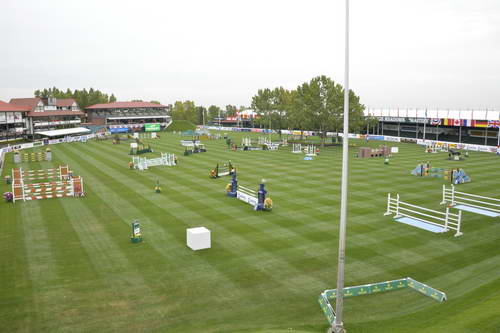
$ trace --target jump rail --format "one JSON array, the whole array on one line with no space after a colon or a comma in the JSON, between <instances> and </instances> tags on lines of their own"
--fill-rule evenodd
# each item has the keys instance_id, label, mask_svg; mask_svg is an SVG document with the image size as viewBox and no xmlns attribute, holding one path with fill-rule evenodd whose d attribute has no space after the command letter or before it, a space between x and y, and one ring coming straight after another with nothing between
<instances>
[{"instance_id":1,"label":"jump rail","mask_svg":"<svg viewBox=\"0 0 500 333\"><path fill-rule=\"evenodd\" d=\"M463 210L475 213L492 217L500 217L500 199L499 199L462 192L456 190L454 185L451 185L449 189L443 184L442 200L441 205L448 203L450 207L460 210Z\"/></svg>"},{"instance_id":2,"label":"jump rail","mask_svg":"<svg viewBox=\"0 0 500 333\"><path fill-rule=\"evenodd\" d=\"M460 230L461 228L461 211L457 214L449 212L451 208L447 207L445 212L442 212L426 208L411 204L401 201L398 193L394 199L389 192L388 194L387 203L387 209L384 215L388 215L395 214L396 221L415 226L422 229L434 232L446 232L449 230L455 230L456 232L454 236L457 237L463 234Z\"/></svg>"}]
</instances>

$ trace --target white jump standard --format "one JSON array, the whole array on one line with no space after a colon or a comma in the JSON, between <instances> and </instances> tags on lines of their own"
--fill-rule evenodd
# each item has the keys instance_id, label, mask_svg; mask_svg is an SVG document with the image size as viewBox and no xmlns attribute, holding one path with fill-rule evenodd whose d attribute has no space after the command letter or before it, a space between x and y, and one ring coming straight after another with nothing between
<instances>
[{"instance_id":1,"label":"white jump standard","mask_svg":"<svg viewBox=\"0 0 500 333\"><path fill-rule=\"evenodd\" d=\"M500 217L500 199L483 196L457 191L453 185L449 188L443 185L443 196L441 204L449 203L449 207L460 210L466 211L491 217Z\"/></svg>"},{"instance_id":2,"label":"white jump standard","mask_svg":"<svg viewBox=\"0 0 500 333\"><path fill-rule=\"evenodd\" d=\"M316 149L314 145L309 145L307 146L306 146L305 150L306 156L314 156L318 155L316 153Z\"/></svg>"},{"instance_id":3,"label":"white jump standard","mask_svg":"<svg viewBox=\"0 0 500 333\"><path fill-rule=\"evenodd\" d=\"M446 232L449 230L455 230L456 232L454 236L457 237L462 235L461 229L461 211L457 214L449 212L451 208L447 207L445 212L438 211L414 205L399 200L399 195L398 193L394 199L389 192L387 202L387 210L384 215L388 215L395 214L394 218L396 222L407 224L415 227L436 233L441 233Z\"/></svg>"},{"instance_id":4,"label":"white jump standard","mask_svg":"<svg viewBox=\"0 0 500 333\"><path fill-rule=\"evenodd\" d=\"M296 144L295 142L292 146L292 153L303 153L301 144Z\"/></svg>"}]
</instances>

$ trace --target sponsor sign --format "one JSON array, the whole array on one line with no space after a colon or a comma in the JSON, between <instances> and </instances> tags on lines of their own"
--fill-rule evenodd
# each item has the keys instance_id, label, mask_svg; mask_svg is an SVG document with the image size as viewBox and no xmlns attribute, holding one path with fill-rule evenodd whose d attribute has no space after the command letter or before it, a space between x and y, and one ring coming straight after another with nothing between
<instances>
[{"instance_id":1,"label":"sponsor sign","mask_svg":"<svg viewBox=\"0 0 500 333\"><path fill-rule=\"evenodd\" d=\"M149 124L145 124L144 126L145 132L156 132L161 130L161 126L160 123L153 123Z\"/></svg>"},{"instance_id":2,"label":"sponsor sign","mask_svg":"<svg viewBox=\"0 0 500 333\"><path fill-rule=\"evenodd\" d=\"M258 205L258 199L255 197L239 191L237 191L237 198L255 207Z\"/></svg>"},{"instance_id":3,"label":"sponsor sign","mask_svg":"<svg viewBox=\"0 0 500 333\"><path fill-rule=\"evenodd\" d=\"M440 302L442 302L446 300L446 295L445 293L426 285L426 284L419 282L411 278L407 278L408 287L409 287L415 290Z\"/></svg>"},{"instance_id":4,"label":"sponsor sign","mask_svg":"<svg viewBox=\"0 0 500 333\"><path fill-rule=\"evenodd\" d=\"M366 139L371 140L378 140L382 141L384 140L384 136L378 135L368 135L368 138Z\"/></svg>"},{"instance_id":5,"label":"sponsor sign","mask_svg":"<svg viewBox=\"0 0 500 333\"><path fill-rule=\"evenodd\" d=\"M141 232L140 225L138 222L134 222L133 224L132 222L133 237L139 237L141 236Z\"/></svg>"},{"instance_id":6,"label":"sponsor sign","mask_svg":"<svg viewBox=\"0 0 500 333\"><path fill-rule=\"evenodd\" d=\"M126 127L121 127L117 128L110 128L110 133L114 134L115 133L126 133L130 130Z\"/></svg>"},{"instance_id":7,"label":"sponsor sign","mask_svg":"<svg viewBox=\"0 0 500 333\"><path fill-rule=\"evenodd\" d=\"M384 136L385 140L385 141L396 142L401 142L401 138L399 137L388 136Z\"/></svg>"}]
</instances>

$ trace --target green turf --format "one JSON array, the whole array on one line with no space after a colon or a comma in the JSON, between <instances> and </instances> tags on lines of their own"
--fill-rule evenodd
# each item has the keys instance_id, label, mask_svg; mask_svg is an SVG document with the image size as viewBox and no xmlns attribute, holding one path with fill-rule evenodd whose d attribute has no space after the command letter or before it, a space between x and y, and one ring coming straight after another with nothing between
<instances>
[{"instance_id":1,"label":"green turf","mask_svg":"<svg viewBox=\"0 0 500 333\"><path fill-rule=\"evenodd\" d=\"M162 134L160 140L147 140L155 151L147 156L159 156L159 151L179 154L179 165L175 167L153 167L143 172L128 169L129 143L113 144L109 141L52 145L53 162L22 163L24 169L46 168L68 163L76 175L84 176L87 197L41 200L0 205L0 264L0 330L7 332L201 332L324 332L328 325L316 299L323 289L335 288L339 213L341 147L326 148L312 161L303 161L301 155L291 153L291 147L278 151L228 151L224 140L204 141L209 152L183 157L180 135ZM351 160L346 276L346 286L401 278L409 276L447 293L449 301L440 303L410 290L346 299L344 317L348 332L497 332L500 326L500 220L463 213L463 236L455 239L452 233L436 234L393 222L391 217L384 217L387 192L399 193L402 200L439 210L443 180L412 177L409 172L418 162L429 160L436 167L462 166L472 178L472 182L459 187L465 191L499 198L498 155L472 152L468 160L460 162L446 161L447 154L424 154L422 146L395 143L401 150L386 166L381 158ZM217 164L229 160L236 165L241 185L256 189L262 177L267 180L267 188L274 203L273 212L257 212L241 201L226 197L224 189L230 178L209 179L207 172ZM212 231L212 249L194 252L185 246L185 228L203 225ZM130 224L135 218L141 221L144 243L130 243ZM9 153L2 176L9 173L14 164ZM154 193L154 185L158 179L163 190L161 194ZM243 134L231 133L231 137L239 143ZM9 189L3 182L0 188L2 193ZM350 157L358 148L351 148Z\"/></svg>"},{"instance_id":2,"label":"green turf","mask_svg":"<svg viewBox=\"0 0 500 333\"><path fill-rule=\"evenodd\" d=\"M194 130L196 129L196 125L186 120L175 120L167 127L166 131L168 132L179 131L183 131Z\"/></svg>"}]
</instances>

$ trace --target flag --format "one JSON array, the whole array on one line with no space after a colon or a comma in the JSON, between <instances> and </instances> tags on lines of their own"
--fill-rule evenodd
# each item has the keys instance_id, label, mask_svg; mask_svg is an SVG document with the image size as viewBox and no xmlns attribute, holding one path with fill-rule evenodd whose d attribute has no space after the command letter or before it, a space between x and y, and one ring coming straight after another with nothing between
<instances>
[{"instance_id":1,"label":"flag","mask_svg":"<svg viewBox=\"0 0 500 333\"><path fill-rule=\"evenodd\" d=\"M484 128L488 127L488 121L478 120L473 120L473 127L477 127Z\"/></svg>"},{"instance_id":2,"label":"flag","mask_svg":"<svg viewBox=\"0 0 500 333\"><path fill-rule=\"evenodd\" d=\"M431 125L440 125L441 123L441 119L439 118L432 118L430 122Z\"/></svg>"},{"instance_id":3,"label":"flag","mask_svg":"<svg viewBox=\"0 0 500 333\"><path fill-rule=\"evenodd\" d=\"M458 119L453 119L453 126L461 126L462 124L462 120Z\"/></svg>"},{"instance_id":4,"label":"flag","mask_svg":"<svg viewBox=\"0 0 500 333\"><path fill-rule=\"evenodd\" d=\"M498 120L492 120L488 121L488 127L493 128L499 128L500 126L500 121Z\"/></svg>"}]
</instances>

